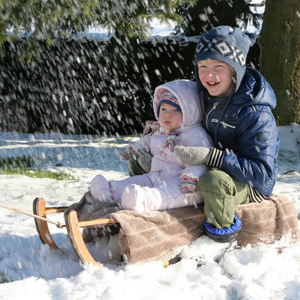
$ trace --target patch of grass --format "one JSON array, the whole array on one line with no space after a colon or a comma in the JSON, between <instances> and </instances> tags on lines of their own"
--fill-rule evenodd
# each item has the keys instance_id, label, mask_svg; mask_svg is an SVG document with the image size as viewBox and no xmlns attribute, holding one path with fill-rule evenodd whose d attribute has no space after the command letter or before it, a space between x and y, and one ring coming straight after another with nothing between
<instances>
[{"instance_id":1,"label":"patch of grass","mask_svg":"<svg viewBox=\"0 0 300 300\"><path fill-rule=\"evenodd\" d=\"M61 172L55 172L42 170L32 167L37 158L22 156L24 157L4 158L0 158L0 175L24 175L33 178L48 178L58 180L76 180L76 178L69 174Z\"/></svg>"},{"instance_id":2,"label":"patch of grass","mask_svg":"<svg viewBox=\"0 0 300 300\"><path fill-rule=\"evenodd\" d=\"M6 283L10 282L9 281L4 273L0 273L0 284Z\"/></svg>"},{"instance_id":3,"label":"patch of grass","mask_svg":"<svg viewBox=\"0 0 300 300\"><path fill-rule=\"evenodd\" d=\"M0 285L1 283L5 283L9 282L9 281L4 273L0 273Z\"/></svg>"},{"instance_id":4,"label":"patch of grass","mask_svg":"<svg viewBox=\"0 0 300 300\"><path fill-rule=\"evenodd\" d=\"M287 150L280 150L279 153L279 160L282 160L284 162L294 163L296 164L298 162L300 158L300 154L293 151Z\"/></svg>"},{"instance_id":5,"label":"patch of grass","mask_svg":"<svg viewBox=\"0 0 300 300\"><path fill-rule=\"evenodd\" d=\"M25 170L20 168L16 169L10 169L2 170L0 167L0 175L24 175L33 178L48 178L58 180L75 180L77 179L73 176L69 174L65 173L58 173L49 171L39 170L40 169L33 170L29 170L31 169Z\"/></svg>"},{"instance_id":6,"label":"patch of grass","mask_svg":"<svg viewBox=\"0 0 300 300\"><path fill-rule=\"evenodd\" d=\"M32 156L23 156L19 157L16 157L0 158L0 168L5 170L6 169L24 168L28 168L33 166L33 165L37 159L38 158L36 158Z\"/></svg>"}]
</instances>

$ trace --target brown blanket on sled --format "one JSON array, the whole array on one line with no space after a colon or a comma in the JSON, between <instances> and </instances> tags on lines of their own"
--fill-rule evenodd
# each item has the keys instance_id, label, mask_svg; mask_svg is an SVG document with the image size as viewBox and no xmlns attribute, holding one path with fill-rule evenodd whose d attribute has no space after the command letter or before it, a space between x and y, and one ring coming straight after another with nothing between
<instances>
[{"instance_id":1,"label":"brown blanket on sled","mask_svg":"<svg viewBox=\"0 0 300 300\"><path fill-rule=\"evenodd\" d=\"M178 254L182 246L189 245L201 235L203 231L203 223L205 219L202 206L201 208L189 207L173 209L166 211L158 211L139 213L134 211L114 209L108 208L113 211L107 214L98 209L85 215L83 219L93 219L103 217L112 217L118 220L119 224L119 232L121 247L121 253L128 263L132 263L143 262L153 260L169 260ZM293 243L299 240L300 234L296 209L289 199L281 195L272 195L270 199L262 202L236 206L236 214L242 221L242 228L238 235L237 241L239 246L245 246L249 244L255 245L259 242L268 243L272 243L284 236L287 237L289 242ZM86 241L94 237L96 232L99 234L99 230L85 228L84 237Z\"/></svg>"}]
</instances>

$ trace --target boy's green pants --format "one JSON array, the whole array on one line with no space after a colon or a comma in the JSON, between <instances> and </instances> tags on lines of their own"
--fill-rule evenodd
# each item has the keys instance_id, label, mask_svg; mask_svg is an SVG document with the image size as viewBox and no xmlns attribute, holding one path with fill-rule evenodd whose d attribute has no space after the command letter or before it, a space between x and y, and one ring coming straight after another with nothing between
<instances>
[{"instance_id":1,"label":"boy's green pants","mask_svg":"<svg viewBox=\"0 0 300 300\"><path fill-rule=\"evenodd\" d=\"M128 167L129 175L131 176L142 175L146 173L147 173L140 165L138 161L134 159L132 159L128 161Z\"/></svg>"},{"instance_id":2,"label":"boy's green pants","mask_svg":"<svg viewBox=\"0 0 300 300\"><path fill-rule=\"evenodd\" d=\"M233 223L234 217L235 205L246 204L250 202L248 185L242 183L234 179L224 172L216 169L209 170L198 180L198 188L201 195L204 199L204 212L207 218L208 223L213 225L218 229L230 227Z\"/></svg>"},{"instance_id":3,"label":"boy's green pants","mask_svg":"<svg viewBox=\"0 0 300 300\"><path fill-rule=\"evenodd\" d=\"M218 229L230 227L233 223L234 217L235 205L246 204L250 202L248 185L242 183L234 179L224 172L216 169L213 169L206 172L198 181L198 188L201 195L204 199L204 212L207 218L207 222L213 225ZM146 173L136 160L132 160L128 162L129 174L130 176L139 175Z\"/></svg>"}]
</instances>

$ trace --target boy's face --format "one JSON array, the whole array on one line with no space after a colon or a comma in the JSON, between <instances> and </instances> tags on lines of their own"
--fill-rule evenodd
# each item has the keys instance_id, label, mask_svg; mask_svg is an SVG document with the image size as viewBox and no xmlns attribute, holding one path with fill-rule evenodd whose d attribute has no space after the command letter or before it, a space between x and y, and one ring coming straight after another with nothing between
<instances>
[{"instance_id":1,"label":"boy's face","mask_svg":"<svg viewBox=\"0 0 300 300\"><path fill-rule=\"evenodd\" d=\"M209 59L208 60L198 61L198 75L201 82L211 96L228 97L232 92L235 86L235 72L232 67L225 63L217 60Z\"/></svg>"},{"instance_id":2,"label":"boy's face","mask_svg":"<svg viewBox=\"0 0 300 300\"><path fill-rule=\"evenodd\" d=\"M180 110L179 110L173 106L166 103L162 103L160 107L159 114L159 122L161 127L167 131L172 131L181 127L183 115Z\"/></svg>"}]
</instances>

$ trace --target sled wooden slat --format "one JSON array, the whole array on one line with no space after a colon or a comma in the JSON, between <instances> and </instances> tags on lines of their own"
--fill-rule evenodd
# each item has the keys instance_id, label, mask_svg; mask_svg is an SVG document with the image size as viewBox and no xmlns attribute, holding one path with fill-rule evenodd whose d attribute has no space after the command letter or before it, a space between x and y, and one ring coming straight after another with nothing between
<instances>
[{"instance_id":1,"label":"sled wooden slat","mask_svg":"<svg viewBox=\"0 0 300 300\"><path fill-rule=\"evenodd\" d=\"M77 214L75 211L70 211L65 217L66 225L70 241L75 251L82 263L91 263L96 266L100 266L100 264L94 260L94 259L87 248L82 236L79 226L79 224Z\"/></svg>"},{"instance_id":2,"label":"sled wooden slat","mask_svg":"<svg viewBox=\"0 0 300 300\"><path fill-rule=\"evenodd\" d=\"M105 226L105 225L118 223L118 221L116 219L112 218L105 218L101 219L97 219L84 221L78 221L78 222L77 226L81 227L98 226Z\"/></svg>"},{"instance_id":3,"label":"sled wooden slat","mask_svg":"<svg viewBox=\"0 0 300 300\"><path fill-rule=\"evenodd\" d=\"M60 213L64 212L67 207L67 206L65 207L51 207L49 208L45 207L45 213L48 214L53 214Z\"/></svg>"}]
</instances>

